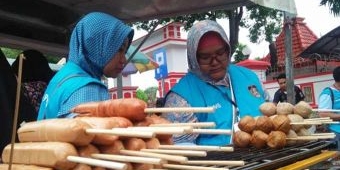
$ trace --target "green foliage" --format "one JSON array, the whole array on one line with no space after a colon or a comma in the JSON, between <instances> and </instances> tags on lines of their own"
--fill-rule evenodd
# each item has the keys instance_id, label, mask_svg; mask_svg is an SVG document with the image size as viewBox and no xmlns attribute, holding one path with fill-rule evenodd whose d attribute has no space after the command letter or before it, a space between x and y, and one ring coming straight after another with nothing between
<instances>
[{"instance_id":1,"label":"green foliage","mask_svg":"<svg viewBox=\"0 0 340 170\"><path fill-rule=\"evenodd\" d=\"M24 50L14 49L4 47L0 47L7 58L11 58L16 59L16 57ZM47 55L44 54L47 59L49 63L57 63L60 59L60 58L55 56Z\"/></svg>"},{"instance_id":2,"label":"green foliage","mask_svg":"<svg viewBox=\"0 0 340 170\"><path fill-rule=\"evenodd\" d=\"M142 90L141 89L137 89L136 94L136 98L140 99L146 102L148 102L148 97L146 93Z\"/></svg>"},{"instance_id":3,"label":"green foliage","mask_svg":"<svg viewBox=\"0 0 340 170\"><path fill-rule=\"evenodd\" d=\"M320 5L324 6L328 6L330 10L331 14L332 12L334 16L340 16L340 1L338 0L321 0Z\"/></svg>"},{"instance_id":4,"label":"green foliage","mask_svg":"<svg viewBox=\"0 0 340 170\"><path fill-rule=\"evenodd\" d=\"M22 51L23 50L13 49L2 47L1 47L1 49L6 57L9 58L11 58L16 59L16 58Z\"/></svg>"},{"instance_id":5,"label":"green foliage","mask_svg":"<svg viewBox=\"0 0 340 170\"><path fill-rule=\"evenodd\" d=\"M154 103L156 102L156 96L158 88L159 87L148 87L148 88L144 90L144 92L148 97L149 102Z\"/></svg>"},{"instance_id":6,"label":"green foliage","mask_svg":"<svg viewBox=\"0 0 340 170\"><path fill-rule=\"evenodd\" d=\"M241 61L245 60L249 58L249 55L244 55L242 51L246 48L246 45L242 44L239 43L236 47L236 49L234 55L234 63L237 63Z\"/></svg>"},{"instance_id":7,"label":"green foliage","mask_svg":"<svg viewBox=\"0 0 340 170\"><path fill-rule=\"evenodd\" d=\"M195 22L206 19L215 20L217 19L228 18L230 27L229 31L231 47L231 52L233 53L238 43L238 39L239 27L243 27L249 29L249 36L251 42L260 42L264 40L272 42L274 38L281 30L282 23L283 19L283 14L276 10L263 7L256 5L247 8L249 13L246 17L242 19L243 13L243 7L228 10L224 10L210 11L202 13L186 15L179 16L171 18L160 19L159 24L161 25L165 25L171 22L179 22L184 24L184 29L186 30L190 29ZM137 29L142 29L148 31L150 31L153 27L159 20L149 20L151 21L139 22L134 23Z\"/></svg>"},{"instance_id":8,"label":"green foliage","mask_svg":"<svg viewBox=\"0 0 340 170\"><path fill-rule=\"evenodd\" d=\"M283 17L283 13L277 10L275 10L257 5L255 6L247 7L248 12L245 18L243 18L240 25L244 27L249 29L249 35L250 41L254 43L258 43L262 41L263 39L268 42L271 43L275 38L275 36L279 34L282 28Z\"/></svg>"}]
</instances>

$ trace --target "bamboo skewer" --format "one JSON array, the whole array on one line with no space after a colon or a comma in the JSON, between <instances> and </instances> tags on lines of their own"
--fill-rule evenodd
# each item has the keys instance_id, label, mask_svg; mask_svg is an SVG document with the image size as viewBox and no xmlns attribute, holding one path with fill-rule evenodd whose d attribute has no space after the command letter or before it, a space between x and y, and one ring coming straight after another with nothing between
<instances>
[{"instance_id":1,"label":"bamboo skewer","mask_svg":"<svg viewBox=\"0 0 340 170\"><path fill-rule=\"evenodd\" d=\"M329 117L321 117L317 118L312 118L304 119L304 121L313 121L326 120L333 120Z\"/></svg>"},{"instance_id":2,"label":"bamboo skewer","mask_svg":"<svg viewBox=\"0 0 340 170\"><path fill-rule=\"evenodd\" d=\"M176 169L185 170L228 170L228 168L222 168L206 167L199 166L183 165L167 164L163 164L163 167L166 168Z\"/></svg>"},{"instance_id":3,"label":"bamboo skewer","mask_svg":"<svg viewBox=\"0 0 340 170\"><path fill-rule=\"evenodd\" d=\"M212 165L229 166L244 166L245 164L245 162L243 161L220 161L204 160L197 160L193 161L188 161L184 164L191 165Z\"/></svg>"},{"instance_id":4,"label":"bamboo skewer","mask_svg":"<svg viewBox=\"0 0 340 170\"><path fill-rule=\"evenodd\" d=\"M308 122L310 121L305 121L301 122L292 122L289 124L294 125L321 125L322 123L323 122L312 121Z\"/></svg>"},{"instance_id":5,"label":"bamboo skewer","mask_svg":"<svg viewBox=\"0 0 340 170\"><path fill-rule=\"evenodd\" d=\"M312 109L312 111L317 112L340 112L340 109Z\"/></svg>"},{"instance_id":6,"label":"bamboo skewer","mask_svg":"<svg viewBox=\"0 0 340 170\"><path fill-rule=\"evenodd\" d=\"M156 137L154 132L146 131L140 131L126 130L126 128L120 128L118 129L86 129L86 133L93 134L105 134L121 136L132 137L150 138Z\"/></svg>"},{"instance_id":7,"label":"bamboo skewer","mask_svg":"<svg viewBox=\"0 0 340 170\"><path fill-rule=\"evenodd\" d=\"M196 113L211 113L215 111L216 110L212 107L174 107L172 108L165 107L161 108L145 108L144 111L146 113L166 113L170 112L179 113L189 113L187 112Z\"/></svg>"},{"instance_id":8,"label":"bamboo skewer","mask_svg":"<svg viewBox=\"0 0 340 170\"><path fill-rule=\"evenodd\" d=\"M98 159L102 159L114 161L127 162L139 163L152 164L156 164L158 165L166 163L166 161L162 159L158 158L145 157L129 156L125 155L121 155L103 154L93 154L90 156Z\"/></svg>"},{"instance_id":9,"label":"bamboo skewer","mask_svg":"<svg viewBox=\"0 0 340 170\"><path fill-rule=\"evenodd\" d=\"M314 125L329 124L338 124L340 123L339 121L325 120L318 120L314 121L308 121L296 122L292 122L289 124L294 125Z\"/></svg>"},{"instance_id":10,"label":"bamboo skewer","mask_svg":"<svg viewBox=\"0 0 340 170\"><path fill-rule=\"evenodd\" d=\"M159 124L152 124L149 126L154 127L170 127L175 126L173 127L184 126L200 127L214 127L217 125L213 122L199 122L195 123L175 123Z\"/></svg>"},{"instance_id":11,"label":"bamboo skewer","mask_svg":"<svg viewBox=\"0 0 340 170\"><path fill-rule=\"evenodd\" d=\"M189 150L196 150L213 151L220 151L233 152L234 150L234 148L232 147L226 147L214 146L198 145L159 145L158 148L161 149L166 149Z\"/></svg>"},{"instance_id":12,"label":"bamboo skewer","mask_svg":"<svg viewBox=\"0 0 340 170\"><path fill-rule=\"evenodd\" d=\"M116 162L110 161L100 160L91 158L87 158L75 156L68 156L67 159L69 161L79 163L95 166L107 168L114 169L123 170L127 169L127 165L123 163Z\"/></svg>"},{"instance_id":13,"label":"bamboo skewer","mask_svg":"<svg viewBox=\"0 0 340 170\"><path fill-rule=\"evenodd\" d=\"M326 139L331 139L335 138L335 135L323 135L319 136L313 135L309 135L311 136L300 136L292 138L286 138L286 140L311 140Z\"/></svg>"},{"instance_id":14,"label":"bamboo skewer","mask_svg":"<svg viewBox=\"0 0 340 170\"><path fill-rule=\"evenodd\" d=\"M335 133L313 133L315 134L311 134L311 136L322 136L335 135Z\"/></svg>"},{"instance_id":15,"label":"bamboo skewer","mask_svg":"<svg viewBox=\"0 0 340 170\"><path fill-rule=\"evenodd\" d=\"M147 152L138 151L126 150L120 150L121 155L122 154L134 156L151 157L156 158L160 158L166 160L178 162L187 162L188 160L188 158L183 156L179 156L166 154L155 153Z\"/></svg>"},{"instance_id":16,"label":"bamboo skewer","mask_svg":"<svg viewBox=\"0 0 340 170\"><path fill-rule=\"evenodd\" d=\"M175 155L190 156L194 156L203 157L207 156L207 152L205 151L201 151L185 150L175 150L159 149L142 149L139 151L146 152L158 153L165 154Z\"/></svg>"},{"instance_id":17,"label":"bamboo skewer","mask_svg":"<svg viewBox=\"0 0 340 170\"><path fill-rule=\"evenodd\" d=\"M25 59L24 54L20 54L19 57L19 64L17 81L16 94L15 106L12 129L10 154L9 165L9 170L11 170L12 166L13 156L14 147L16 136L17 125L19 110L20 101L20 97L22 85L21 86L22 77L23 59Z\"/></svg>"},{"instance_id":18,"label":"bamboo skewer","mask_svg":"<svg viewBox=\"0 0 340 170\"><path fill-rule=\"evenodd\" d=\"M143 127L133 126L135 127L130 127L126 128L129 130L144 131L149 131L153 132L157 134L180 134L191 133L193 131L193 127L191 126L172 127L148 127L150 126ZM120 129L122 128L117 128Z\"/></svg>"},{"instance_id":19,"label":"bamboo skewer","mask_svg":"<svg viewBox=\"0 0 340 170\"><path fill-rule=\"evenodd\" d=\"M232 131L228 129L224 130L225 129L193 129L192 133L195 134L199 133L200 134L227 134L227 135L232 133Z\"/></svg>"}]
</instances>

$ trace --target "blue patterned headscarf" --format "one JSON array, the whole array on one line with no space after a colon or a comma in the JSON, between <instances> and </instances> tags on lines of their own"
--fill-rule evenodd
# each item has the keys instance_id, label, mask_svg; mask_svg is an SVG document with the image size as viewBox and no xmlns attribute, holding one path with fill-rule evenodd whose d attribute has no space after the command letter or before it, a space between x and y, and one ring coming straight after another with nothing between
<instances>
[{"instance_id":1,"label":"blue patterned headscarf","mask_svg":"<svg viewBox=\"0 0 340 170\"><path fill-rule=\"evenodd\" d=\"M224 30L217 22L210 20L204 20L202 21L197 22L199 23L194 24L188 33L187 40L187 56L189 68L189 71L193 73L199 77L203 80L208 81L212 81L208 76L203 74L200 69L197 59L196 54L198 45L200 40L205 33L213 31L218 33L226 43L230 50L230 45L229 40Z\"/></svg>"},{"instance_id":2,"label":"blue patterned headscarf","mask_svg":"<svg viewBox=\"0 0 340 170\"><path fill-rule=\"evenodd\" d=\"M91 75L96 78L100 78L103 74L103 70L105 66L114 56L118 52L119 48L123 45L125 39L128 38L129 40L129 44L130 46L134 33L134 31L128 26L123 23L123 22L112 16L104 13L98 12L94 12L87 15L78 22L72 33L70 43L69 61L74 62Z\"/></svg>"}]
</instances>

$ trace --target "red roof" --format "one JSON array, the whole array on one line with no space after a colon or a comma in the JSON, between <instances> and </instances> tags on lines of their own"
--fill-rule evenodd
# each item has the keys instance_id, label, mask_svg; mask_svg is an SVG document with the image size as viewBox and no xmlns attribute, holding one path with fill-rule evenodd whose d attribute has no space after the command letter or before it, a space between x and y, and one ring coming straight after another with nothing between
<instances>
[{"instance_id":1,"label":"red roof","mask_svg":"<svg viewBox=\"0 0 340 170\"><path fill-rule=\"evenodd\" d=\"M270 63L265 61L261 61L255 60L248 59L244 60L240 62L236 63L236 65L246 67L250 69L256 69L263 70L261 69L266 70L270 65Z\"/></svg>"},{"instance_id":2,"label":"red roof","mask_svg":"<svg viewBox=\"0 0 340 170\"><path fill-rule=\"evenodd\" d=\"M308 26L303 22L304 18L298 17L291 19L293 20L292 27L292 46L293 60L293 64L295 64L302 63L304 59L298 55L318 39L318 38ZM284 41L285 37L284 29L282 27L282 31L276 39L275 43L277 48L278 65L285 65L285 48L284 44L285 40ZM267 54L266 57L265 57L260 60L270 62L270 54Z\"/></svg>"}]
</instances>

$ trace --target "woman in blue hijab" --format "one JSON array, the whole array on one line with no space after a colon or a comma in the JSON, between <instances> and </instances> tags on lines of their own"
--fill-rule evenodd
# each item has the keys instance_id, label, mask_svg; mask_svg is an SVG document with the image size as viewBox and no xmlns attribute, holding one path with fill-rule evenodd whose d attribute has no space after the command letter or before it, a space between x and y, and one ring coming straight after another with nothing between
<instances>
[{"instance_id":1,"label":"woman in blue hijab","mask_svg":"<svg viewBox=\"0 0 340 170\"><path fill-rule=\"evenodd\" d=\"M233 130L233 125L241 118L247 115L255 117L261 115L258 108L265 100L265 94L260 81L254 72L246 68L239 66L230 63L231 56L229 40L223 28L217 22L209 20L198 21L188 32L187 45L187 57L189 68L188 73L183 77L179 81L168 93L165 100L165 107L215 107L215 113L197 113L187 112L187 114L167 113L166 118L172 122L178 123L197 122L214 122L216 125L215 129L224 129ZM188 144L207 145L224 146L232 143L232 139L231 135L217 134L181 134L172 136L175 144Z\"/></svg>"},{"instance_id":2,"label":"woman in blue hijab","mask_svg":"<svg viewBox=\"0 0 340 170\"><path fill-rule=\"evenodd\" d=\"M81 103L96 101L100 101L109 99L109 95L108 88L101 81L101 76L116 78L123 69L126 63L125 54L130 45L133 38L134 32L131 28L113 16L104 13L96 12L88 14L79 21L75 27L72 33L69 46L69 54L68 61L63 67L53 78L50 82L44 95L39 111L38 120L56 118L71 118L77 116L75 113L70 113L69 110L75 106Z\"/></svg>"}]
</instances>

